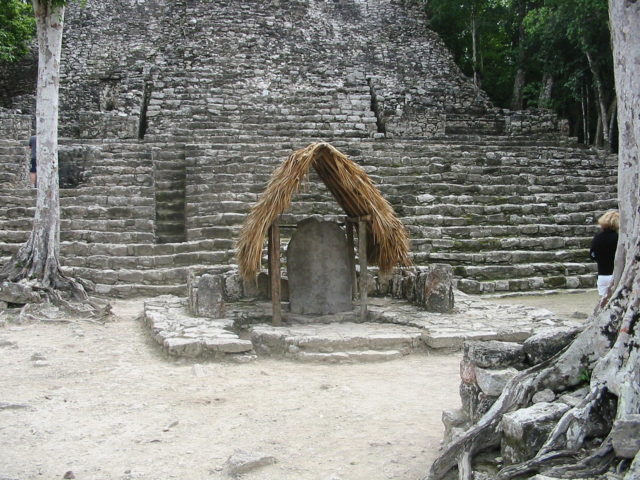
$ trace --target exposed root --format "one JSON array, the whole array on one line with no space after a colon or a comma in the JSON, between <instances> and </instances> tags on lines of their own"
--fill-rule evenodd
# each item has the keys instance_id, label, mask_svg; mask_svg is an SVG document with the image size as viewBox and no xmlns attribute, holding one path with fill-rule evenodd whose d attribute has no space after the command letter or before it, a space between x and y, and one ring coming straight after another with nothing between
<instances>
[{"instance_id":1,"label":"exposed root","mask_svg":"<svg viewBox=\"0 0 640 480\"><path fill-rule=\"evenodd\" d=\"M578 406L571 409L565 413L549 436L547 440L540 450L538 455L549 453L560 448L565 448L571 451L577 451L583 443L585 438L589 436L608 432L611 426L611 421L607 421L606 432L602 432L602 405L605 400L604 396L606 392L605 388L601 386L597 386L591 390Z\"/></svg>"},{"instance_id":2,"label":"exposed root","mask_svg":"<svg viewBox=\"0 0 640 480\"><path fill-rule=\"evenodd\" d=\"M568 462L575 463L580 456L576 451L563 450L548 453L536 457L528 461L515 465L511 465L503 468L496 476L496 480L507 480L525 475L532 475L540 472L546 467L563 464Z\"/></svg>"},{"instance_id":3,"label":"exposed root","mask_svg":"<svg viewBox=\"0 0 640 480\"><path fill-rule=\"evenodd\" d=\"M497 429L503 414L526 405L549 369L551 359L525 371L521 372L508 382L502 394L486 414L472 427L448 445L445 450L432 465L430 472L424 480L436 480L440 479L460 462L463 455L471 456L480 451L498 446L500 441L500 435Z\"/></svg>"}]
</instances>

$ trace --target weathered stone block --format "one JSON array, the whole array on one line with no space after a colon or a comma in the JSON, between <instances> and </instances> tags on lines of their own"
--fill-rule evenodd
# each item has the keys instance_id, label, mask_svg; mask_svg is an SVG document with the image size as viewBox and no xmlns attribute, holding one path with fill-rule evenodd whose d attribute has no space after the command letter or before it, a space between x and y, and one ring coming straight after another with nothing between
<instances>
[{"instance_id":1,"label":"weathered stone block","mask_svg":"<svg viewBox=\"0 0 640 480\"><path fill-rule=\"evenodd\" d=\"M507 383L512 378L519 372L517 370L512 368L495 370L476 367L475 372L476 381L479 387L486 396L499 396Z\"/></svg>"},{"instance_id":2,"label":"weathered stone block","mask_svg":"<svg viewBox=\"0 0 640 480\"><path fill-rule=\"evenodd\" d=\"M19 283L7 282L3 282L0 285L0 301L17 304L37 303L41 303L42 301L41 297L32 289L30 285Z\"/></svg>"},{"instance_id":3,"label":"weathered stone block","mask_svg":"<svg viewBox=\"0 0 640 480\"><path fill-rule=\"evenodd\" d=\"M466 416L473 419L478 404L478 397L480 390L476 383L467 383L461 382L460 385L459 390L461 401L462 409Z\"/></svg>"},{"instance_id":4,"label":"weathered stone block","mask_svg":"<svg viewBox=\"0 0 640 480\"><path fill-rule=\"evenodd\" d=\"M211 338L209 339L205 339L204 344L206 349L216 352L231 353L239 353L251 351L253 349L253 345L251 341L234 338Z\"/></svg>"},{"instance_id":5,"label":"weathered stone block","mask_svg":"<svg viewBox=\"0 0 640 480\"><path fill-rule=\"evenodd\" d=\"M444 313L452 310L454 306L453 279L453 271L451 265L441 264L435 264L426 269L422 268L418 274L415 284L415 302L419 305L423 306L427 311L440 312Z\"/></svg>"},{"instance_id":6,"label":"weathered stone block","mask_svg":"<svg viewBox=\"0 0 640 480\"><path fill-rule=\"evenodd\" d=\"M504 415L501 424L503 435L501 447L502 455L506 464L512 464L524 461L533 457L541 447L557 421L569 408L565 403L539 403L530 407L518 410Z\"/></svg>"},{"instance_id":7,"label":"weathered stone block","mask_svg":"<svg viewBox=\"0 0 640 480\"><path fill-rule=\"evenodd\" d=\"M616 420L611 430L611 437L614 450L617 457L634 459L640 450L640 438L637 433L640 432L640 414L631 414L622 419Z\"/></svg>"},{"instance_id":8,"label":"weathered stone block","mask_svg":"<svg viewBox=\"0 0 640 480\"><path fill-rule=\"evenodd\" d=\"M519 368L523 368L525 363L526 358L523 346L520 344L512 342L492 341L466 341L463 345L463 359L482 368L489 368L493 369L510 367Z\"/></svg>"},{"instance_id":9,"label":"weathered stone block","mask_svg":"<svg viewBox=\"0 0 640 480\"><path fill-rule=\"evenodd\" d=\"M259 452L248 452L237 450L233 455L229 457L226 463L226 467L230 475L235 476L251 471L264 466L276 463L275 457L265 455Z\"/></svg>"},{"instance_id":10,"label":"weathered stone block","mask_svg":"<svg viewBox=\"0 0 640 480\"><path fill-rule=\"evenodd\" d=\"M196 291L195 314L199 316L204 316L212 318L222 318L225 316L224 287L224 281L221 275L217 275L205 274L200 277Z\"/></svg>"},{"instance_id":11,"label":"weathered stone block","mask_svg":"<svg viewBox=\"0 0 640 480\"><path fill-rule=\"evenodd\" d=\"M239 274L235 273L227 274L224 278L224 284L225 298L230 301L235 301L241 299L243 295L242 284L242 280Z\"/></svg>"},{"instance_id":12,"label":"weathered stone block","mask_svg":"<svg viewBox=\"0 0 640 480\"><path fill-rule=\"evenodd\" d=\"M535 365L552 357L566 347L576 336L580 332L580 328L562 327L563 328L552 329L539 333L530 337L524 342L523 347L530 365Z\"/></svg>"}]
</instances>

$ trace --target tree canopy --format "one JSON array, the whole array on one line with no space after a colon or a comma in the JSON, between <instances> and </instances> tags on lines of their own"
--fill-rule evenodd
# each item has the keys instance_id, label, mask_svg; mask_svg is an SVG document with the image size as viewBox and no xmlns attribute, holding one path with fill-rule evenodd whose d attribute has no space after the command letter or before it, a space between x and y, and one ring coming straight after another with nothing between
<instances>
[{"instance_id":1,"label":"tree canopy","mask_svg":"<svg viewBox=\"0 0 640 480\"><path fill-rule=\"evenodd\" d=\"M35 21L31 4L22 0L0 0L0 61L7 62L14 62L18 60L28 52L30 43L35 34Z\"/></svg>"},{"instance_id":2,"label":"tree canopy","mask_svg":"<svg viewBox=\"0 0 640 480\"><path fill-rule=\"evenodd\" d=\"M421 0L428 15L431 27L440 34L463 72L472 77L482 79L481 86L498 106L516 108L536 107L551 108L561 116L570 119L573 134L586 143L606 144L615 110L615 98L607 0Z\"/></svg>"}]
</instances>

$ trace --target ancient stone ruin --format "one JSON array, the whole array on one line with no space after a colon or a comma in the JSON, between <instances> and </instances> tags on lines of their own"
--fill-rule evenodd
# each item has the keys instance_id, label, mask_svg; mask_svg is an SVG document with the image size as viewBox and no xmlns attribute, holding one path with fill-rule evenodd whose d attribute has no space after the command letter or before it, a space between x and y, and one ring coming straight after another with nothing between
<instances>
[{"instance_id":1,"label":"ancient stone ruin","mask_svg":"<svg viewBox=\"0 0 640 480\"><path fill-rule=\"evenodd\" d=\"M581 147L565 135L564 123L547 111L514 112L498 109L460 73L439 37L429 30L422 12L409 2L384 0L206 2L201 0L90 0L85 8L73 4L67 9L61 88L62 260L65 271L94 282L97 293L119 296L172 294L186 295L189 275L226 274L236 269L235 244L241 224L276 166L293 151L317 140L329 141L363 167L410 232L413 262L419 266L448 264L458 289L474 294L594 287L595 270L586 253L598 214L616 206L616 169L614 159ZM28 236L36 198L26 179L26 140L30 133L35 81L33 59L1 72L0 159L2 209L0 213L0 261L6 260ZM290 225L319 212L325 221L340 221L340 211L320 183L311 181L282 220ZM385 293L399 290L387 280L370 287ZM397 272L406 284L417 273Z\"/></svg>"}]
</instances>

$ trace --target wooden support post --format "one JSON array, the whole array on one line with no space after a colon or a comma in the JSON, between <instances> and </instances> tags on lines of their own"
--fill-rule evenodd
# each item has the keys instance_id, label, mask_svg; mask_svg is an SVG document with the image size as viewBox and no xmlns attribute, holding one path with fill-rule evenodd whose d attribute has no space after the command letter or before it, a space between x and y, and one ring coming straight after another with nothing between
<instances>
[{"instance_id":1,"label":"wooden support post","mask_svg":"<svg viewBox=\"0 0 640 480\"><path fill-rule=\"evenodd\" d=\"M272 304L272 324L275 326L282 324L281 295L280 247L280 233L278 224L274 222L269 230L268 254L269 264L270 289Z\"/></svg>"},{"instance_id":2,"label":"wooden support post","mask_svg":"<svg viewBox=\"0 0 640 480\"><path fill-rule=\"evenodd\" d=\"M367 265L367 221L360 218L358 225L359 254L360 276L360 319L362 322L366 321L367 317L368 274Z\"/></svg>"},{"instance_id":3,"label":"wooden support post","mask_svg":"<svg viewBox=\"0 0 640 480\"><path fill-rule=\"evenodd\" d=\"M347 240L349 252L349 268L351 273L352 283L352 299L356 297L357 287L357 278L355 264L355 255L354 230L354 226L353 222L347 221L346 226Z\"/></svg>"}]
</instances>

